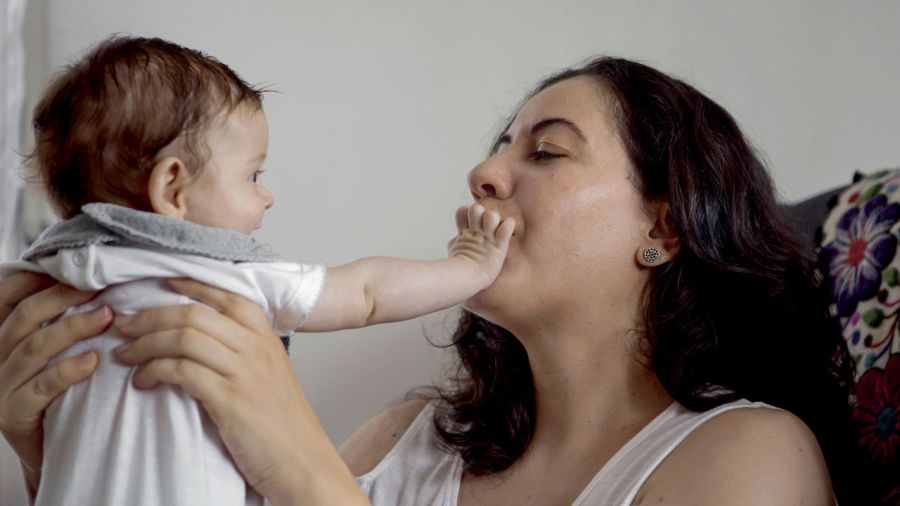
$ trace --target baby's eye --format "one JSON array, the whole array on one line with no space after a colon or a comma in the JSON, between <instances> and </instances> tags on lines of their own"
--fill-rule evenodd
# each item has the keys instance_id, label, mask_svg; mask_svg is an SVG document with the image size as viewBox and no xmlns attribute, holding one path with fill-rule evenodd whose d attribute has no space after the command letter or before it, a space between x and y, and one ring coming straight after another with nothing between
<instances>
[{"instance_id":1,"label":"baby's eye","mask_svg":"<svg viewBox=\"0 0 900 506\"><path fill-rule=\"evenodd\" d=\"M251 179L254 182L258 182L262 175L262 173L265 171L259 170L257 171L256 171L252 174Z\"/></svg>"}]
</instances>

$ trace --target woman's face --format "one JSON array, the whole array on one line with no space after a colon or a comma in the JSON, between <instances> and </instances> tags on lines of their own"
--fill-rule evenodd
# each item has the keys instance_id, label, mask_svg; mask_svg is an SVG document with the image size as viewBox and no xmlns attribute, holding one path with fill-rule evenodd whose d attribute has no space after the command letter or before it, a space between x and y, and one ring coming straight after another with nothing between
<instances>
[{"instance_id":1,"label":"woman's face","mask_svg":"<svg viewBox=\"0 0 900 506\"><path fill-rule=\"evenodd\" d=\"M515 218L517 225L503 269L494 285L467 301L466 308L514 332L566 318L592 318L600 326L611 322L609 318L628 318L631 324L638 313L640 292L646 279L635 258L654 223L630 177L629 161L603 90L592 78L576 77L553 85L534 96L523 106L501 140L498 151L469 172L469 185L475 199L487 208Z\"/></svg>"}]
</instances>

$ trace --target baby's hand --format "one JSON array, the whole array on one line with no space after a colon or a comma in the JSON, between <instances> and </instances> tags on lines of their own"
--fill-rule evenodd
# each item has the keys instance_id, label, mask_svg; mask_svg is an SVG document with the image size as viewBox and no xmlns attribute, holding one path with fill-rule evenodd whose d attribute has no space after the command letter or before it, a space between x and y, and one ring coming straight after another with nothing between
<instances>
[{"instance_id":1,"label":"baby's hand","mask_svg":"<svg viewBox=\"0 0 900 506\"><path fill-rule=\"evenodd\" d=\"M499 274L507 254L509 242L516 225L513 218L501 218L500 214L495 211L487 211L480 203L459 208L456 213L456 222L459 233L448 245L448 253L450 257L467 259L474 262L483 274L485 282L484 287L489 286Z\"/></svg>"}]
</instances>

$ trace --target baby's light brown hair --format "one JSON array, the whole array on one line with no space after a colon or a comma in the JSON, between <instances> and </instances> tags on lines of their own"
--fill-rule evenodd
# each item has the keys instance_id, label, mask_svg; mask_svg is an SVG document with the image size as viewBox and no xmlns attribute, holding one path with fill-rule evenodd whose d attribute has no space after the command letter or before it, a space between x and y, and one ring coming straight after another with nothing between
<instances>
[{"instance_id":1,"label":"baby's light brown hair","mask_svg":"<svg viewBox=\"0 0 900 506\"><path fill-rule=\"evenodd\" d=\"M58 213L65 219L78 214L82 205L92 202L110 202L145 211L152 211L147 188L148 179L162 149L183 135L182 152L178 153L191 173L198 171L209 157L202 135L216 117L245 103L259 109L262 105L262 91L248 84L226 65L203 53L157 38L113 37L103 41L76 63L66 68L46 89L33 114L35 145L26 162L30 174L42 183Z\"/></svg>"}]
</instances>

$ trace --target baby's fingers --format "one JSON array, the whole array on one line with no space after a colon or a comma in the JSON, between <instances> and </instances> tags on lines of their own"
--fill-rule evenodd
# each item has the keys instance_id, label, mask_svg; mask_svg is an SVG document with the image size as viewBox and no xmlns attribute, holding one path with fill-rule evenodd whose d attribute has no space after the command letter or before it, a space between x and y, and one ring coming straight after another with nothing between
<instances>
[{"instance_id":1,"label":"baby's fingers","mask_svg":"<svg viewBox=\"0 0 900 506\"><path fill-rule=\"evenodd\" d=\"M500 243L504 245L508 243L515 230L516 225L515 218L509 217L504 219L497 229L495 237Z\"/></svg>"},{"instance_id":2,"label":"baby's fingers","mask_svg":"<svg viewBox=\"0 0 900 506\"><path fill-rule=\"evenodd\" d=\"M482 224L484 232L489 236L493 235L497 229L501 221L501 217L499 213L492 210L490 210L485 212L483 216L483 220Z\"/></svg>"},{"instance_id":3,"label":"baby's fingers","mask_svg":"<svg viewBox=\"0 0 900 506\"><path fill-rule=\"evenodd\" d=\"M454 237L450 239L447 244L447 248L448 254L452 249L453 245L456 243L457 239L457 237Z\"/></svg>"},{"instance_id":4,"label":"baby's fingers","mask_svg":"<svg viewBox=\"0 0 900 506\"><path fill-rule=\"evenodd\" d=\"M463 206L458 208L455 214L455 219L458 232L461 232L469 228L468 214L469 206Z\"/></svg>"},{"instance_id":5,"label":"baby's fingers","mask_svg":"<svg viewBox=\"0 0 900 506\"><path fill-rule=\"evenodd\" d=\"M468 229L481 230L483 229L482 219L485 213L485 209L482 205L478 204L474 204L468 208Z\"/></svg>"}]
</instances>

